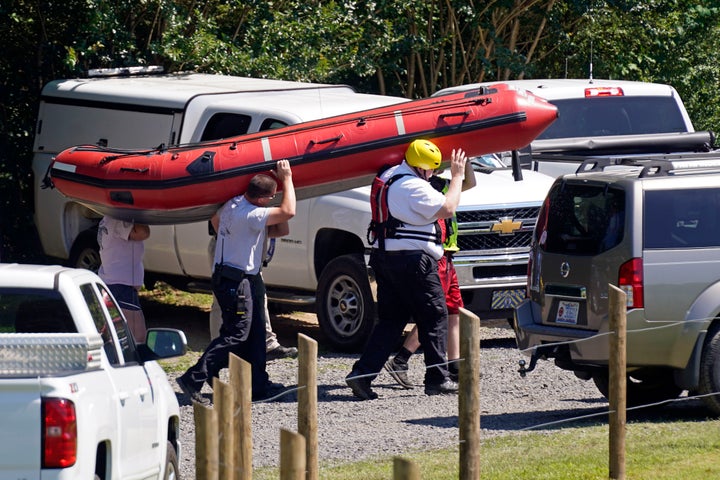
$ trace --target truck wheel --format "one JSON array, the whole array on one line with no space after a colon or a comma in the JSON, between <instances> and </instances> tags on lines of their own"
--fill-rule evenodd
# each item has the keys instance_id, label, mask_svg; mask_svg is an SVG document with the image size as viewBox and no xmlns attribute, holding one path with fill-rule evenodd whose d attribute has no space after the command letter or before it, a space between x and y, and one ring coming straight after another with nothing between
<instances>
[{"instance_id":1,"label":"truck wheel","mask_svg":"<svg viewBox=\"0 0 720 480\"><path fill-rule=\"evenodd\" d=\"M633 372L627 375L626 392L627 396L626 401L627 406L634 406L645 405L672 399L677 398L683 390L675 385L671 371L667 369L645 369L641 371ZM593 373L592 378L596 386L600 392L605 398L609 398L609 373L607 369L602 371Z\"/></svg>"},{"instance_id":2,"label":"truck wheel","mask_svg":"<svg viewBox=\"0 0 720 480\"><path fill-rule=\"evenodd\" d=\"M362 256L354 254L341 256L331 261L322 272L318 283L317 296L317 313L319 325L321 330L333 346L344 351L355 351L363 347L372 329L375 319L375 305L371 290L366 266Z\"/></svg>"},{"instance_id":3,"label":"truck wheel","mask_svg":"<svg viewBox=\"0 0 720 480\"><path fill-rule=\"evenodd\" d=\"M699 379L697 394L703 395L703 401L708 408L714 415L720 415L720 398L715 394L720 387L720 325L714 325L707 333L700 364Z\"/></svg>"},{"instance_id":4,"label":"truck wheel","mask_svg":"<svg viewBox=\"0 0 720 480\"><path fill-rule=\"evenodd\" d=\"M100 259L99 248L97 241L97 233L93 230L88 230L79 235L72 246L68 263L69 267L79 268L83 268L97 273L101 263Z\"/></svg>"},{"instance_id":5,"label":"truck wheel","mask_svg":"<svg viewBox=\"0 0 720 480\"><path fill-rule=\"evenodd\" d=\"M167 443L167 450L165 466L164 480L179 480L180 476L177 455L175 448L169 440Z\"/></svg>"}]
</instances>

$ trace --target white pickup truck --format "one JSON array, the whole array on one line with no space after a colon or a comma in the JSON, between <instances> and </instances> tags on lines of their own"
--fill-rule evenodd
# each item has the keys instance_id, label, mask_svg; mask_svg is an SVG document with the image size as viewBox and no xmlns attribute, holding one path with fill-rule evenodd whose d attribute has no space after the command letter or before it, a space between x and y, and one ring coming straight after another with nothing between
<instances>
[{"instance_id":1,"label":"white pickup truck","mask_svg":"<svg viewBox=\"0 0 720 480\"><path fill-rule=\"evenodd\" d=\"M582 161L580 157L619 154L645 154L707 150L713 142L706 132L695 132L690 118L678 93L671 85L645 82L599 79L530 79L503 82L512 87L529 91L538 96L544 98L557 107L558 119L554 122L533 141L525 153L524 160L530 168L555 177L568 173L575 173ZM486 82L453 87L439 91L435 96L490 85Z\"/></svg>"},{"instance_id":2,"label":"white pickup truck","mask_svg":"<svg viewBox=\"0 0 720 480\"><path fill-rule=\"evenodd\" d=\"M96 269L99 261L95 229L99 215L42 184L50 162L54 155L71 145L100 143L117 148L133 148L213 140L406 101L402 98L357 93L345 86L196 74L76 79L51 82L43 89L35 138L33 165L35 180L35 221L45 253L75 266ZM264 271L270 302L302 310L315 309L328 343L337 348L354 350L363 344L376 318L372 275L367 266L367 228L370 220L369 187L348 189L339 183L333 186L333 192L299 201L295 218L291 222L290 235L279 240L272 262ZM485 318L512 316L512 308L524 297L530 236L542 201L552 182L552 177L524 170L522 181L500 162L478 159L477 188L463 193L458 215L460 251L454 259L466 307ZM184 289L207 290L211 262L208 254L210 241L207 222L170 225L154 225L145 252L146 285L160 279Z\"/></svg>"},{"instance_id":3,"label":"white pickup truck","mask_svg":"<svg viewBox=\"0 0 720 480\"><path fill-rule=\"evenodd\" d=\"M179 406L174 392L156 359L184 355L186 347L185 336L180 330L149 328L146 343L136 345L116 304L105 284L93 273L87 270L55 266L0 264L0 451L0 479L156 479L179 478L178 461L181 450L179 440Z\"/></svg>"}]
</instances>

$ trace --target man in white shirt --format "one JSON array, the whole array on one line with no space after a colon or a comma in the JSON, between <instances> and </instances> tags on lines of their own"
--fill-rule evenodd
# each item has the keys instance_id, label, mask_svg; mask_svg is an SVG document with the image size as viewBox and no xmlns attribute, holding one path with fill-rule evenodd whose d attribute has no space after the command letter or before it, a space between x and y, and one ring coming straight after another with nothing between
<instances>
[{"instance_id":1,"label":"man in white shirt","mask_svg":"<svg viewBox=\"0 0 720 480\"><path fill-rule=\"evenodd\" d=\"M144 269L143 265L144 247L144 241L150 236L150 229L148 225L132 223L105 216L99 224L97 240L99 245L101 265L98 271L99 277L106 283L122 310L134 339L139 343L145 342L146 325L143 313L140 306L139 293L144 281Z\"/></svg>"},{"instance_id":2,"label":"man in white shirt","mask_svg":"<svg viewBox=\"0 0 720 480\"><path fill-rule=\"evenodd\" d=\"M364 352L345 380L354 396L363 400L376 399L377 395L371 388L371 382L379 373L402 337L406 325L412 318L418 327L419 339L423 346L426 367L425 380L425 394L431 395L457 392L457 383L450 380L447 365L447 309L445 296L438 273L438 260L443 256L444 250L437 221L452 217L459 203L466 158L462 150L453 150L450 163L451 177L447 192L443 194L432 187L428 181L443 160L438 147L428 140L415 140L409 145L402 163L383 172L380 178L386 183L391 182L387 189L387 209L391 217L384 227L376 232L378 238L370 257L370 266L374 269L377 285L378 321L371 334Z\"/></svg>"},{"instance_id":3,"label":"man in white shirt","mask_svg":"<svg viewBox=\"0 0 720 480\"><path fill-rule=\"evenodd\" d=\"M196 364L178 378L177 382L184 393L197 402L205 404L209 403L200 393L205 382L212 387L212 380L228 365L230 352L237 355L251 364L253 400L267 399L275 385L270 383L266 368L264 300L266 293L260 270L262 266L265 236L277 237L289 234L288 221L295 215L296 201L290 166L288 160L279 160L276 167L277 181L268 175L261 174L253 177L245 193L228 201L211 220L218 236L215 251L215 262L213 270L213 292L220 306L222 317L220 335L211 342ZM275 197L278 180L282 184L283 196L280 206L270 207L269 202Z\"/></svg>"}]
</instances>

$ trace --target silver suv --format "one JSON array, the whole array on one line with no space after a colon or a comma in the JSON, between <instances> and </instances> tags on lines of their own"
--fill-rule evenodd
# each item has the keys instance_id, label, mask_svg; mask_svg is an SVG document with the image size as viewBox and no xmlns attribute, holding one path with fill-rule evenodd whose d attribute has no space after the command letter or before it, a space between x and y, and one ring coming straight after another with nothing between
<instances>
[{"instance_id":1,"label":"silver suv","mask_svg":"<svg viewBox=\"0 0 720 480\"><path fill-rule=\"evenodd\" d=\"M531 357L530 368L521 367L521 374L533 369L538 359L553 359L558 367L573 371L580 378L593 380L603 395L608 395L608 336L602 334L608 331L608 284L616 285L627 293L627 400L629 405L645 404L677 397L684 389L701 395L720 391L720 169L706 166L719 158L717 151L690 162L667 156L660 160L624 159L602 159L591 168L581 167L579 173L558 178L550 190L541 211L533 237L528 279L528 298L516 309L514 321L518 347ZM720 414L720 396L711 395L703 398L713 413Z\"/></svg>"}]
</instances>

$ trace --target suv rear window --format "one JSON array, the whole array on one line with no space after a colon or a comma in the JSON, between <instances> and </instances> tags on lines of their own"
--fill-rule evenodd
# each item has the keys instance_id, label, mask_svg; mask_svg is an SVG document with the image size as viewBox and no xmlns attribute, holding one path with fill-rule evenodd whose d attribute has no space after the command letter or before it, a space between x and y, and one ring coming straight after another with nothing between
<instances>
[{"instance_id":1,"label":"suv rear window","mask_svg":"<svg viewBox=\"0 0 720 480\"><path fill-rule=\"evenodd\" d=\"M696 248L720 246L720 189L713 188L703 189L680 189L653 191L646 191L644 203L644 247L650 249L673 249Z\"/></svg>"},{"instance_id":2,"label":"suv rear window","mask_svg":"<svg viewBox=\"0 0 720 480\"><path fill-rule=\"evenodd\" d=\"M605 185L592 186L587 184L579 185L558 182L549 193L549 210L545 230L542 234L546 237L541 242L544 246L545 251L552 253L564 253L582 255L595 255L608 250L619 244L624 235L625 215L625 194L621 189L609 188Z\"/></svg>"},{"instance_id":3,"label":"suv rear window","mask_svg":"<svg viewBox=\"0 0 720 480\"><path fill-rule=\"evenodd\" d=\"M675 100L671 97L637 96L621 96L617 97L600 97L558 100L551 101L558 109L558 118L537 139L572 138L590 136L628 135L679 132L687 131L682 114Z\"/></svg>"}]
</instances>

